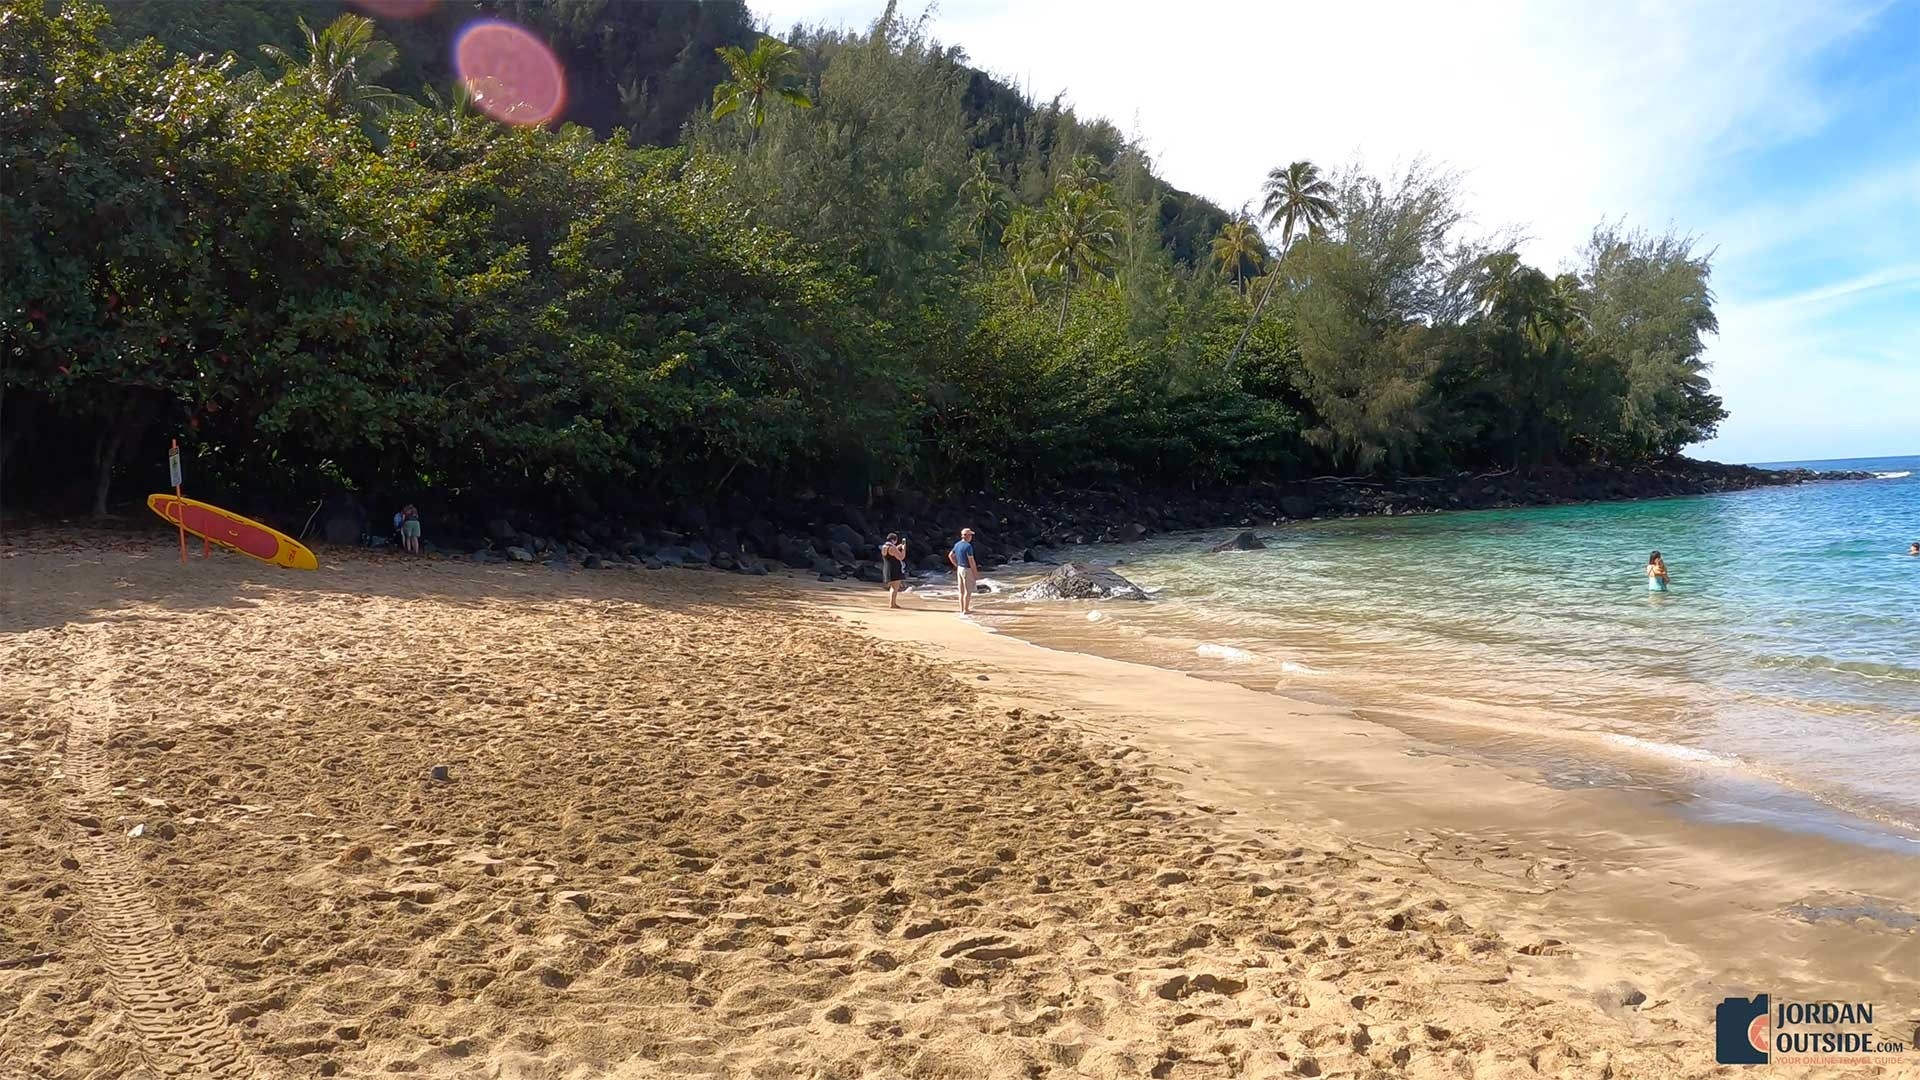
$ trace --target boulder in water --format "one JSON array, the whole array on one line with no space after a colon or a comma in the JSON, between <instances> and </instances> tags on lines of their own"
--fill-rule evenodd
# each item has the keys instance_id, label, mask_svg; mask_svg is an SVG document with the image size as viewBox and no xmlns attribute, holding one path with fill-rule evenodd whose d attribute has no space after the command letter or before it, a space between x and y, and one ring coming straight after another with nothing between
<instances>
[{"instance_id":1,"label":"boulder in water","mask_svg":"<svg viewBox=\"0 0 1920 1080\"><path fill-rule=\"evenodd\" d=\"M1258 550L1266 548L1265 544L1253 531L1242 531L1234 537L1211 548L1213 552Z\"/></svg>"},{"instance_id":2,"label":"boulder in water","mask_svg":"<svg viewBox=\"0 0 1920 1080\"><path fill-rule=\"evenodd\" d=\"M1069 562L1057 568L1044 580L1022 591L1018 598L1024 600L1090 599L1145 599L1147 593L1114 571L1081 563Z\"/></svg>"}]
</instances>

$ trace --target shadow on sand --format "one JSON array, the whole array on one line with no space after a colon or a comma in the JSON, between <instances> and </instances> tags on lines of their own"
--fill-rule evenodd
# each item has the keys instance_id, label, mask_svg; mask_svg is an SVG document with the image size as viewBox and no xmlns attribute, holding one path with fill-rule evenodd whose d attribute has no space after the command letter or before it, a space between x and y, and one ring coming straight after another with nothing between
<instances>
[{"instance_id":1,"label":"shadow on sand","mask_svg":"<svg viewBox=\"0 0 1920 1080\"><path fill-rule=\"evenodd\" d=\"M763 583L706 570L649 570L623 565L594 570L553 568L545 564L477 564L464 558L419 557L354 548L316 547L321 566L315 571L286 570L218 549L204 560L196 543L183 567L175 538L144 533L63 528L10 531L0 543L0 634L15 634L79 623L121 620L133 609L150 618L155 610L186 612L253 607L266 593L432 600L478 610L503 600L628 602L666 610L733 609L777 602Z\"/></svg>"}]
</instances>

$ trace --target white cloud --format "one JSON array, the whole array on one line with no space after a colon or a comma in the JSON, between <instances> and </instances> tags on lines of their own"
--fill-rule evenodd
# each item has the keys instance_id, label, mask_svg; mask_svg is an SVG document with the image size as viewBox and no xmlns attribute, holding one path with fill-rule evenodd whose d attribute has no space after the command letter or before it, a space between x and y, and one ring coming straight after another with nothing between
<instances>
[{"instance_id":1,"label":"white cloud","mask_svg":"<svg viewBox=\"0 0 1920 1080\"><path fill-rule=\"evenodd\" d=\"M1811 314L1824 311L1829 313L1837 306L1843 307L1867 294L1888 290L1901 291L1920 291L1920 262L1883 267L1851 278L1820 285L1764 301L1752 308L1742 310L1742 314L1750 312ZM1720 313L1725 318L1729 313L1723 309Z\"/></svg>"},{"instance_id":2,"label":"white cloud","mask_svg":"<svg viewBox=\"0 0 1920 1080\"><path fill-rule=\"evenodd\" d=\"M934 33L1042 100L1064 90L1078 110L1140 132L1168 181L1232 208L1253 197L1267 168L1299 158L1388 169L1422 156L1460 171L1478 228L1522 227L1528 259L1551 268L1575 252L1596 222L1622 216L1634 224L1691 228L1719 250L1723 335L1710 352L1735 417L1717 447L1740 449L1792 434L1790 401L1867 402L1907 377L1823 337L1820 327L1757 317L1762 291L1813 293L1897 272L1920 246L1920 160L1833 180L1822 199L1769 190L1766 176L1748 176L1736 199L1722 183L1765 152L1817 134L1858 103L1820 78L1835 53L1866 38L1886 4L1747 0L1438 4L1376 0L1320 5L1189 0L1180 3L947 0L935 12ZM863 25L884 7L837 0L769 0L753 4L778 29L806 20ZM1819 377L1796 371L1778 349L1792 339L1824 359ZM1914 345L1915 314L1883 335L1901 348ZM1920 364L1920 351L1905 353L1908 372ZM1834 456L1850 451L1844 440L1826 447Z\"/></svg>"}]
</instances>

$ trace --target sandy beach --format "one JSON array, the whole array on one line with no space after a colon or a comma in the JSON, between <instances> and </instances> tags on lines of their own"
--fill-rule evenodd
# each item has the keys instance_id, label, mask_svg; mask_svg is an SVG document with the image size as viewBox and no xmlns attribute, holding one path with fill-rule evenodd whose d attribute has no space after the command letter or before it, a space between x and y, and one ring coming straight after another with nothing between
<instances>
[{"instance_id":1,"label":"sandy beach","mask_svg":"<svg viewBox=\"0 0 1920 1080\"><path fill-rule=\"evenodd\" d=\"M917 597L890 613L880 591L677 571L572 571L323 553L320 571L296 575L226 555L180 567L170 541L20 532L0 555L0 1076L13 1077L735 1077L1691 1077L1745 1074L1713 1063L1712 1004L1726 994L1765 991L1878 1002L1877 1030L1909 1043L1920 1015L1920 928L1858 914L1856 898L1920 896L1920 859L1753 829L1689 824L1626 792L1552 790L1525 776L1445 755L1350 710L1027 643ZM1891 1065L1765 1070L1766 1076L1910 1076Z\"/></svg>"}]
</instances>

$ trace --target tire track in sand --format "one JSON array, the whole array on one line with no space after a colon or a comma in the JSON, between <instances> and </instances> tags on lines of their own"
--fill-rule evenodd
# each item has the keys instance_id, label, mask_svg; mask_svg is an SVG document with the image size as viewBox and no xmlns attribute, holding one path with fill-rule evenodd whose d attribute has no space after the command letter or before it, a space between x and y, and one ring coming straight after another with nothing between
<instances>
[{"instance_id":1,"label":"tire track in sand","mask_svg":"<svg viewBox=\"0 0 1920 1080\"><path fill-rule=\"evenodd\" d=\"M64 767L67 783L61 797L70 821L82 832L74 850L80 862L79 891L91 941L108 975L114 995L140 1039L140 1053L158 1077L207 1077L216 1080L264 1080L266 1073L230 1025L178 947L168 923L140 885L138 872L115 838L103 831L105 802L111 787L105 747L117 708L112 689L111 642L97 630L81 649L70 699Z\"/></svg>"}]
</instances>

